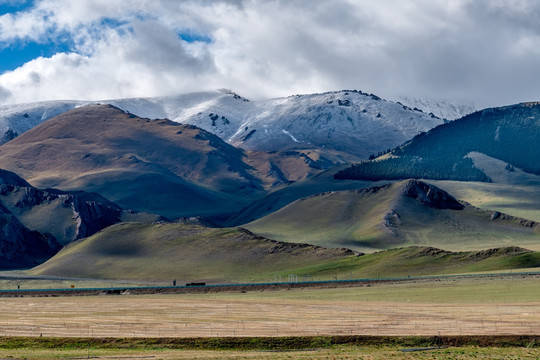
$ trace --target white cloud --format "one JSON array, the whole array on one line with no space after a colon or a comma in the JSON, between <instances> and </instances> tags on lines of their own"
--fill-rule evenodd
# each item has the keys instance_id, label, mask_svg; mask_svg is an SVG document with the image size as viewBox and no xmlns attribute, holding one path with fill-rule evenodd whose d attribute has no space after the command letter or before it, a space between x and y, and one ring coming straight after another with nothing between
<instances>
[{"instance_id":1,"label":"white cloud","mask_svg":"<svg viewBox=\"0 0 540 360\"><path fill-rule=\"evenodd\" d=\"M71 52L34 60L13 71L0 75L0 102L17 102L61 98L94 99L135 96L152 96L219 88L231 88L249 97L267 97L350 88L355 88L389 97L401 95L461 98L483 105L499 105L537 98L540 91L540 25L537 21L540 14L540 4L534 1L428 0L405 1L335 0L246 1L88 0L41 0L30 10L0 17L0 41L9 44L18 41L47 41L58 37L67 38L72 47ZM178 34L192 34L212 41L187 43Z\"/></svg>"}]
</instances>

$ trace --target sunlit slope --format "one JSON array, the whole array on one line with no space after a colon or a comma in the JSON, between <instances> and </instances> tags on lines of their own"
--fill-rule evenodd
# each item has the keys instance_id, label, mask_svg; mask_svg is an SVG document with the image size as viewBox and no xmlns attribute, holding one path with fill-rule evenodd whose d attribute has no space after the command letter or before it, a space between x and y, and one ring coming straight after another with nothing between
<instances>
[{"instance_id":1,"label":"sunlit slope","mask_svg":"<svg viewBox=\"0 0 540 360\"><path fill-rule=\"evenodd\" d=\"M460 199L466 199L470 203L481 208L495 210L516 216L540 222L540 175L527 173L505 162L474 151L468 154L476 166L484 172L493 180L489 183L470 182L435 181L431 180L429 182L444 189Z\"/></svg>"},{"instance_id":2,"label":"sunlit slope","mask_svg":"<svg viewBox=\"0 0 540 360\"><path fill-rule=\"evenodd\" d=\"M409 245L431 246L448 250L477 250L505 246L521 246L533 249L540 249L540 233L536 222L479 209L457 200L447 193L435 187L419 181L410 180L383 186L352 191L329 192L296 201L280 210L245 225L249 229L257 234L281 241L304 242L330 247L346 247L360 251L372 252L377 250Z\"/></svg>"},{"instance_id":3,"label":"sunlit slope","mask_svg":"<svg viewBox=\"0 0 540 360\"><path fill-rule=\"evenodd\" d=\"M408 247L385 250L361 256L354 256L336 260L331 262L295 270L300 278L308 278L318 280L376 278L387 278L417 276L458 274L492 272L520 271L531 272L540 272L540 253L517 247L509 247L490 249L478 251L452 252L430 247Z\"/></svg>"},{"instance_id":4,"label":"sunlit slope","mask_svg":"<svg viewBox=\"0 0 540 360\"><path fill-rule=\"evenodd\" d=\"M316 151L288 151L268 153L241 150L230 145L211 133L194 126L181 124L167 120L155 120L140 118L110 105L90 105L71 110L44 122L0 147L0 167L16 172L38 187L54 187L66 190L82 190L96 192L123 207L172 217L187 216L212 216L236 212L252 200L265 194L268 189L320 173L328 161Z\"/></svg>"}]
</instances>

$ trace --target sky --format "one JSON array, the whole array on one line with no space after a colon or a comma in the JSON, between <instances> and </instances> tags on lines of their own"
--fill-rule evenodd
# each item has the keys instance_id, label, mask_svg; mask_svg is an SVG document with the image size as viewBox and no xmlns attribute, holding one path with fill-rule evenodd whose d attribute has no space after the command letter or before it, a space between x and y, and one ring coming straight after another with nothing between
<instances>
[{"instance_id":1,"label":"sky","mask_svg":"<svg viewBox=\"0 0 540 360\"><path fill-rule=\"evenodd\" d=\"M0 105L58 99L94 100L133 97L152 97L226 88L252 100L344 89L357 89L389 99L405 96L448 100L474 104L478 107L499 106L540 99L540 0L239 0L0 0Z\"/></svg>"}]
</instances>

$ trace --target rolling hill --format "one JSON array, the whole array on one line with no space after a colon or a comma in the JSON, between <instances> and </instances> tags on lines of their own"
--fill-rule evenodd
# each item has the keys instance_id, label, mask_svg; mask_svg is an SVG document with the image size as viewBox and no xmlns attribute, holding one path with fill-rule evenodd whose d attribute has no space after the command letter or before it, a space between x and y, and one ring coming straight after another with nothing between
<instances>
[{"instance_id":1,"label":"rolling hill","mask_svg":"<svg viewBox=\"0 0 540 360\"><path fill-rule=\"evenodd\" d=\"M226 226L239 226L246 224L276 211L297 200L314 195L326 192L348 190L356 190L368 187L376 186L388 183L388 181L377 182L360 180L351 180L343 181L334 179L334 173L348 165L341 165L325 171L298 182L293 183L287 186L276 189L250 203L232 216L225 222Z\"/></svg>"},{"instance_id":2,"label":"rolling hill","mask_svg":"<svg viewBox=\"0 0 540 360\"><path fill-rule=\"evenodd\" d=\"M536 222L514 217L497 212L478 209L464 202L460 202L444 191L434 186L414 179L390 184L357 190L327 192L296 201L277 211L244 225L249 230L260 235L281 241L302 242L328 247L346 247L357 251L370 252L378 250L411 245L435 247L447 250L476 250L504 246L523 246L535 250L540 248L540 228Z\"/></svg>"},{"instance_id":3,"label":"rolling hill","mask_svg":"<svg viewBox=\"0 0 540 360\"><path fill-rule=\"evenodd\" d=\"M184 281L198 280L222 282L227 281L259 279L265 275L269 281L276 271L283 271L318 264L355 255L350 249L328 249L305 244L293 244L278 242L261 237L241 228L212 229L201 226L169 223L154 224L146 223L124 223L112 226L88 238L70 244L54 257L31 271L32 274L98 278L149 279L180 279Z\"/></svg>"},{"instance_id":4,"label":"rolling hill","mask_svg":"<svg viewBox=\"0 0 540 360\"><path fill-rule=\"evenodd\" d=\"M298 280L319 280L411 276L540 267L540 253L514 247L465 252L451 252L428 247L411 247L394 249L363 255L344 249L328 249L310 245L285 243L266 239L241 228L211 229L196 225L123 223L112 226L88 238L71 243L47 262L29 271L33 275L40 275L103 279L178 280L179 284L194 281L203 281L207 283L270 282L278 280L287 281L289 275L294 274Z\"/></svg>"}]
</instances>

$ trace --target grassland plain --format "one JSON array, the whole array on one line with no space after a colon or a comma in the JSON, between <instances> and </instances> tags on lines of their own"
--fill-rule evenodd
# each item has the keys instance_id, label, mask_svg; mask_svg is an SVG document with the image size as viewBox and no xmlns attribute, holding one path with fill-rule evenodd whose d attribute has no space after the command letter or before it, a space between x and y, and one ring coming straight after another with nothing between
<instances>
[{"instance_id":1,"label":"grassland plain","mask_svg":"<svg viewBox=\"0 0 540 360\"><path fill-rule=\"evenodd\" d=\"M450 335L540 335L540 283L537 277L513 277L509 279L502 278L480 279L427 280L404 284L325 289L308 289L284 291L259 291L236 293L134 296L48 297L0 298L0 336L149 338L176 337L267 337L340 335L344 336L363 335L419 336Z\"/></svg>"}]
</instances>

